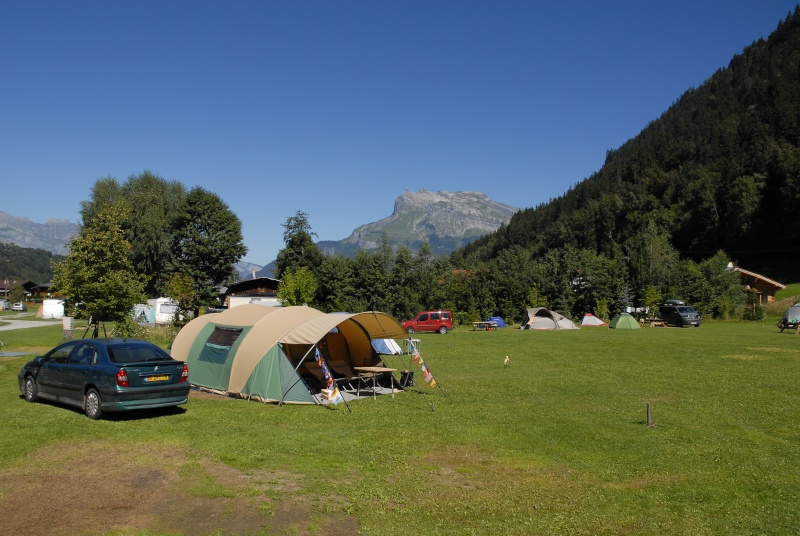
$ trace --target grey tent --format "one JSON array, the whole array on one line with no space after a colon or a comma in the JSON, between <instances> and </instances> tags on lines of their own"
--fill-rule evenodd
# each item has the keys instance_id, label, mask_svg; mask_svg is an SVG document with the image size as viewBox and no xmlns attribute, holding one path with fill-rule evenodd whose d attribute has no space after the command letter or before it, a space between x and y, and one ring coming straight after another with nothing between
<instances>
[{"instance_id":1,"label":"grey tent","mask_svg":"<svg viewBox=\"0 0 800 536\"><path fill-rule=\"evenodd\" d=\"M549 330L579 329L572 321L561 314L543 307L527 308L526 316L522 323L520 329Z\"/></svg>"}]
</instances>

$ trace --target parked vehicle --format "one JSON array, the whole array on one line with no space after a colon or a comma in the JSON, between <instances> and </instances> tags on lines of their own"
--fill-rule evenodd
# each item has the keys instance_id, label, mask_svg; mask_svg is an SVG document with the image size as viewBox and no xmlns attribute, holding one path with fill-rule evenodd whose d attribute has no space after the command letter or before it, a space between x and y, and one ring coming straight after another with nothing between
<instances>
[{"instance_id":1,"label":"parked vehicle","mask_svg":"<svg viewBox=\"0 0 800 536\"><path fill-rule=\"evenodd\" d=\"M0 310L7 310L11 309L11 304L8 300L4 299L0 299Z\"/></svg>"},{"instance_id":2,"label":"parked vehicle","mask_svg":"<svg viewBox=\"0 0 800 536\"><path fill-rule=\"evenodd\" d=\"M27 305L23 302L17 302L13 304L12 309L14 311L27 311Z\"/></svg>"},{"instance_id":3,"label":"parked vehicle","mask_svg":"<svg viewBox=\"0 0 800 536\"><path fill-rule=\"evenodd\" d=\"M166 351L147 341L127 339L84 339L64 343L23 365L18 375L19 389L29 403L43 399L82 408L90 419L99 419L107 412L176 406L187 402L190 388L188 366L184 363L173 359Z\"/></svg>"},{"instance_id":4,"label":"parked vehicle","mask_svg":"<svg viewBox=\"0 0 800 536\"><path fill-rule=\"evenodd\" d=\"M679 327L690 326L699 327L702 319L700 314L695 311L693 307L685 305L684 301L676 300L669 300L659 306L658 315L665 323L674 325Z\"/></svg>"},{"instance_id":5,"label":"parked vehicle","mask_svg":"<svg viewBox=\"0 0 800 536\"><path fill-rule=\"evenodd\" d=\"M402 324L407 333L412 334L417 331L423 331L438 332L442 334L446 334L448 330L453 330L452 315L451 311L443 311L427 311L418 313L413 320L407 320Z\"/></svg>"},{"instance_id":6,"label":"parked vehicle","mask_svg":"<svg viewBox=\"0 0 800 536\"><path fill-rule=\"evenodd\" d=\"M64 315L64 301L59 299L44 299L42 307L42 318L47 319L61 319Z\"/></svg>"},{"instance_id":7,"label":"parked vehicle","mask_svg":"<svg viewBox=\"0 0 800 536\"><path fill-rule=\"evenodd\" d=\"M781 332L782 333L784 329L797 329L800 324L800 302L788 308L777 325Z\"/></svg>"}]
</instances>

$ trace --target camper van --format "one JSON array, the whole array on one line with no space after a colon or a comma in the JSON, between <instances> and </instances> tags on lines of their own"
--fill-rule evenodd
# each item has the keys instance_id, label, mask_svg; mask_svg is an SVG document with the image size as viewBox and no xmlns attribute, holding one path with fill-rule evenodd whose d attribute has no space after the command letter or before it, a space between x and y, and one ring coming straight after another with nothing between
<instances>
[{"instance_id":1,"label":"camper van","mask_svg":"<svg viewBox=\"0 0 800 536\"><path fill-rule=\"evenodd\" d=\"M62 319L64 315L64 301L59 299L44 299L42 307L42 319Z\"/></svg>"},{"instance_id":2,"label":"camper van","mask_svg":"<svg viewBox=\"0 0 800 536\"><path fill-rule=\"evenodd\" d=\"M152 309L151 322L155 324L169 324L174 321L178 306L171 298L160 297L155 299L149 299L148 304Z\"/></svg>"}]
</instances>

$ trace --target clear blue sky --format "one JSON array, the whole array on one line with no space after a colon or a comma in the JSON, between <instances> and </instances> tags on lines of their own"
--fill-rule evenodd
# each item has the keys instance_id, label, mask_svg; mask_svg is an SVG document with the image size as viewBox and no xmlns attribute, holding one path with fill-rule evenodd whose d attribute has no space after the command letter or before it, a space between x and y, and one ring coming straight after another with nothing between
<instances>
[{"instance_id":1,"label":"clear blue sky","mask_svg":"<svg viewBox=\"0 0 800 536\"><path fill-rule=\"evenodd\" d=\"M320 240L342 240L357 226L387 217L402 190L482 191L495 200L522 209L558 196L602 166L607 150L617 148L658 117L687 89L696 87L755 40L769 35L797 2L780 0L574 1L319 1L77 0L71 1L3 0L0 13L0 210L41 223L53 217L79 222L79 202L88 198L95 179L111 176L122 182L144 171L216 192L242 220L248 261L266 265L283 245L281 224L298 210L306 212Z\"/></svg>"}]
</instances>

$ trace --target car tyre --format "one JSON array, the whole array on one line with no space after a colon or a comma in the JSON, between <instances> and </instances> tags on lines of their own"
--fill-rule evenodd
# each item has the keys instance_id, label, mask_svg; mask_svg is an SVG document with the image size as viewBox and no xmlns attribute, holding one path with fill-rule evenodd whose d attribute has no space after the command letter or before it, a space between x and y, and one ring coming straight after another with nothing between
<instances>
[{"instance_id":1,"label":"car tyre","mask_svg":"<svg viewBox=\"0 0 800 536\"><path fill-rule=\"evenodd\" d=\"M26 401L31 402L35 402L38 398L38 388L35 379L31 376L27 376L24 383L24 397Z\"/></svg>"},{"instance_id":2,"label":"car tyre","mask_svg":"<svg viewBox=\"0 0 800 536\"><path fill-rule=\"evenodd\" d=\"M412 327L408 327L406 330L406 332L410 335L414 334L415 332L414 328Z\"/></svg>"},{"instance_id":3,"label":"car tyre","mask_svg":"<svg viewBox=\"0 0 800 536\"><path fill-rule=\"evenodd\" d=\"M84 408L86 416L93 420L97 420L101 418L103 414L100 394L96 389L92 388L87 391L84 400Z\"/></svg>"},{"instance_id":4,"label":"car tyre","mask_svg":"<svg viewBox=\"0 0 800 536\"><path fill-rule=\"evenodd\" d=\"M448 331L446 326L440 326L438 332L443 335L447 333L447 331Z\"/></svg>"}]
</instances>

